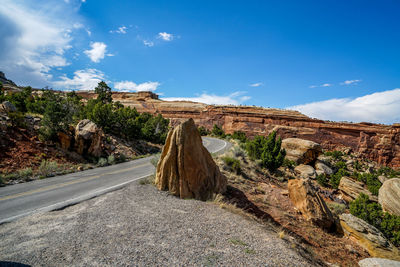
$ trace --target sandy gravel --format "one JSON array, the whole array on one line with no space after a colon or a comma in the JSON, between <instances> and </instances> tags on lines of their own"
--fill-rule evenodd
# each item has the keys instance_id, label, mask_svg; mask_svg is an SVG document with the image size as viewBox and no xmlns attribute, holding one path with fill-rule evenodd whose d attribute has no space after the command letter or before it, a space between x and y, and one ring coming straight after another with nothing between
<instances>
[{"instance_id":1,"label":"sandy gravel","mask_svg":"<svg viewBox=\"0 0 400 267\"><path fill-rule=\"evenodd\" d=\"M182 200L169 195L165 192L158 192L153 186L134 183L121 189L62 210L33 215L11 223L0 225L0 261L16 262L36 266L182 266L306 266L311 265L292 249L289 243L277 237L277 234L256 223L236 214L223 210L214 204L192 200Z\"/></svg>"}]
</instances>

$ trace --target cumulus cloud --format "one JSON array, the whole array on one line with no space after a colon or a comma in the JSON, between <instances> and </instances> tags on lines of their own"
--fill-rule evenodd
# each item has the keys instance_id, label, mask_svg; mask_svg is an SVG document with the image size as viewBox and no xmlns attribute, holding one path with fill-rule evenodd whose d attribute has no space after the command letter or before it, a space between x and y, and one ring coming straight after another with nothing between
<instances>
[{"instance_id":1,"label":"cumulus cloud","mask_svg":"<svg viewBox=\"0 0 400 267\"><path fill-rule=\"evenodd\" d=\"M229 105L227 104L237 105L241 104L251 98L247 96L242 95L246 92L239 91L226 96L220 96L213 94L202 93L201 95L194 97L172 97L162 98L162 100L169 101L188 101L204 103L208 104L223 105Z\"/></svg>"},{"instance_id":2,"label":"cumulus cloud","mask_svg":"<svg viewBox=\"0 0 400 267\"><path fill-rule=\"evenodd\" d=\"M74 90L94 90L94 89L100 81L104 81L105 77L104 73L96 69L86 69L82 70L78 70L74 72L74 76L72 78L68 78L66 75L59 77L59 80L52 83L58 89L65 90L63 89Z\"/></svg>"},{"instance_id":3,"label":"cumulus cloud","mask_svg":"<svg viewBox=\"0 0 400 267\"><path fill-rule=\"evenodd\" d=\"M121 26L120 28L119 26L117 30L111 30L110 33L114 33L125 34L127 33L127 29L129 29L125 26Z\"/></svg>"},{"instance_id":4,"label":"cumulus cloud","mask_svg":"<svg viewBox=\"0 0 400 267\"><path fill-rule=\"evenodd\" d=\"M107 46L105 43L101 42L95 42L90 44L91 48L90 50L85 50L84 52L91 60L93 62L97 63L106 56L113 56L113 54L106 54L107 50Z\"/></svg>"},{"instance_id":5,"label":"cumulus cloud","mask_svg":"<svg viewBox=\"0 0 400 267\"><path fill-rule=\"evenodd\" d=\"M354 80L347 80L339 84L344 85L358 84L358 83L362 81L360 79L356 79Z\"/></svg>"},{"instance_id":6,"label":"cumulus cloud","mask_svg":"<svg viewBox=\"0 0 400 267\"><path fill-rule=\"evenodd\" d=\"M72 40L71 32L75 29L72 21L75 21L76 26L80 26L67 9L63 10L63 16L60 15L61 11L60 5L66 5L62 2L54 3L53 9L49 10L46 3L39 1L24 1L24 2L4 0L0 6L0 52L0 68L12 79L18 84L24 85L29 84L35 86L42 86L47 83L52 77L49 72L54 68L59 68L69 65L64 53L73 46L70 44Z\"/></svg>"},{"instance_id":7,"label":"cumulus cloud","mask_svg":"<svg viewBox=\"0 0 400 267\"><path fill-rule=\"evenodd\" d=\"M158 87L161 84L158 82L150 82L152 81L141 83L142 84L137 84L131 81L122 81L120 82L115 82L114 84L114 88L119 91L127 92L134 91L138 92L139 91L155 91Z\"/></svg>"},{"instance_id":8,"label":"cumulus cloud","mask_svg":"<svg viewBox=\"0 0 400 267\"><path fill-rule=\"evenodd\" d=\"M159 34L158 32L158 37L156 37L165 41L172 41L174 37L173 34L168 33L164 32L160 32Z\"/></svg>"},{"instance_id":9,"label":"cumulus cloud","mask_svg":"<svg viewBox=\"0 0 400 267\"><path fill-rule=\"evenodd\" d=\"M145 46L152 47L154 46L154 42L146 40L143 40L143 43Z\"/></svg>"},{"instance_id":10,"label":"cumulus cloud","mask_svg":"<svg viewBox=\"0 0 400 267\"><path fill-rule=\"evenodd\" d=\"M379 92L355 98L339 98L316 102L309 103L302 105L293 106L288 108L289 109L297 110L311 117L327 120L338 121L369 122L391 124L391 123L400 122L400 88L386 91Z\"/></svg>"},{"instance_id":11,"label":"cumulus cloud","mask_svg":"<svg viewBox=\"0 0 400 267\"><path fill-rule=\"evenodd\" d=\"M258 87L263 85L263 83L261 82L257 82L259 83L255 83L248 85L251 87Z\"/></svg>"}]
</instances>

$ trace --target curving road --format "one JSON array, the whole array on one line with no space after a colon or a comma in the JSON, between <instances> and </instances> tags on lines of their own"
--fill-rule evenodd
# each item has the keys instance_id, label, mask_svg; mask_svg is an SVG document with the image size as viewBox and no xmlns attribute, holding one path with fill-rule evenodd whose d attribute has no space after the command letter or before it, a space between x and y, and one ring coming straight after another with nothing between
<instances>
[{"instance_id":1,"label":"curving road","mask_svg":"<svg viewBox=\"0 0 400 267\"><path fill-rule=\"evenodd\" d=\"M154 166L150 163L151 157L144 158L106 167L93 169L61 176L19 184L9 186L0 188L0 224L18 219L18 218L38 212L42 212L60 209L117 189L121 188L129 183L149 176L153 174L155 170ZM207 137L203 137L203 143L210 153L220 153L226 150L230 147L230 143L219 139Z\"/></svg>"}]
</instances>

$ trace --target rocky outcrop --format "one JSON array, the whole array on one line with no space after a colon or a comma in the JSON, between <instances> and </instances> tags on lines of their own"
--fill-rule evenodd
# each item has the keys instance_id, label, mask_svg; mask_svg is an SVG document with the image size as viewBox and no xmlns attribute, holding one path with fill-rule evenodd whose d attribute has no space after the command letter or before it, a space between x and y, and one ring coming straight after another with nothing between
<instances>
[{"instance_id":1,"label":"rocky outcrop","mask_svg":"<svg viewBox=\"0 0 400 267\"><path fill-rule=\"evenodd\" d=\"M196 124L211 129L214 124L221 125L226 133L232 133L238 130L245 132L247 136L266 135L274 130L283 138L299 138L313 141L320 144L325 150L351 150L358 153L362 156L378 162L380 164L386 164L396 167L400 167L400 124L390 125L381 125L369 123L348 123L324 121L310 118L296 111L244 106L219 106L183 101L162 101L151 95L141 96L137 93L131 93L113 92L113 99L127 106L134 107L140 112L158 113L171 120L173 126L192 117ZM96 97L95 93L79 92L80 95L87 99Z\"/></svg>"},{"instance_id":2,"label":"rocky outcrop","mask_svg":"<svg viewBox=\"0 0 400 267\"><path fill-rule=\"evenodd\" d=\"M287 138L282 141L282 147L286 152L286 158L290 160L294 161L298 164L308 164L314 162L317 158L322 152L321 146L317 143L307 140L296 138Z\"/></svg>"},{"instance_id":3,"label":"rocky outcrop","mask_svg":"<svg viewBox=\"0 0 400 267\"><path fill-rule=\"evenodd\" d=\"M97 157L101 157L103 149L102 146L103 133L101 129L93 122L87 119L84 120L80 121L77 125L75 129L75 149L79 154L84 155L91 155Z\"/></svg>"},{"instance_id":4,"label":"rocky outcrop","mask_svg":"<svg viewBox=\"0 0 400 267\"><path fill-rule=\"evenodd\" d=\"M391 260L380 258L367 258L358 262L359 266L362 267L400 267L400 262L398 261Z\"/></svg>"},{"instance_id":5,"label":"rocky outcrop","mask_svg":"<svg viewBox=\"0 0 400 267\"><path fill-rule=\"evenodd\" d=\"M189 120L177 126L169 132L167 139L165 144L157 167L155 183L160 190L169 190L172 194L181 198L193 198L201 200L206 200L212 198L214 194L223 193L226 189L227 178L222 175L207 149L203 146L201 137L193 120Z\"/></svg>"},{"instance_id":6,"label":"rocky outcrop","mask_svg":"<svg viewBox=\"0 0 400 267\"><path fill-rule=\"evenodd\" d=\"M384 182L380 189L379 190L378 199L384 211L400 216L400 179L398 178L393 178Z\"/></svg>"},{"instance_id":7,"label":"rocky outcrop","mask_svg":"<svg viewBox=\"0 0 400 267\"><path fill-rule=\"evenodd\" d=\"M315 170L312 166L308 165L301 164L297 166L296 166L294 170L296 174L297 174L302 178L306 179L308 178L315 179L317 175L316 171Z\"/></svg>"},{"instance_id":8,"label":"rocky outcrop","mask_svg":"<svg viewBox=\"0 0 400 267\"><path fill-rule=\"evenodd\" d=\"M324 174L329 175L333 174L333 170L325 163L321 161L317 160L315 164L315 168L317 175Z\"/></svg>"},{"instance_id":9,"label":"rocky outcrop","mask_svg":"<svg viewBox=\"0 0 400 267\"><path fill-rule=\"evenodd\" d=\"M343 193L343 199L349 202L357 198L361 192L367 195L368 195L370 200L373 201L377 202L378 198L369 191L368 189L364 188L364 183L357 181L354 180L348 177L345 176L341 178L338 189Z\"/></svg>"},{"instance_id":10,"label":"rocky outcrop","mask_svg":"<svg viewBox=\"0 0 400 267\"><path fill-rule=\"evenodd\" d=\"M8 101L4 101L0 106L0 112L10 113L11 112L16 112L17 110L15 106L10 102Z\"/></svg>"},{"instance_id":11,"label":"rocky outcrop","mask_svg":"<svg viewBox=\"0 0 400 267\"><path fill-rule=\"evenodd\" d=\"M400 254L397 248L387 240L379 230L365 221L350 214L343 214L339 216L340 218L340 223L343 229L345 234L365 248L372 257L387 258L387 259L400 260Z\"/></svg>"},{"instance_id":12,"label":"rocky outcrop","mask_svg":"<svg viewBox=\"0 0 400 267\"><path fill-rule=\"evenodd\" d=\"M308 179L293 179L288 181L288 190L290 199L294 205L302 214L306 219L314 224L327 230L331 230L334 225L334 219L331 212L323 199L314 188L310 180Z\"/></svg>"}]
</instances>

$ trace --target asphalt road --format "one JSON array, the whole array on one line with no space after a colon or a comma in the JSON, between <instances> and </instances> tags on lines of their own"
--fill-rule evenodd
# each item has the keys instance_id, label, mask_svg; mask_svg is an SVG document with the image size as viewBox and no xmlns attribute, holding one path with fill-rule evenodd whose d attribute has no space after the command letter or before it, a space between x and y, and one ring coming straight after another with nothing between
<instances>
[{"instance_id":1,"label":"asphalt road","mask_svg":"<svg viewBox=\"0 0 400 267\"><path fill-rule=\"evenodd\" d=\"M25 216L35 213L61 209L66 207L111 191L121 188L129 183L149 176L154 174L155 168L150 162L152 157L148 157L120 164L54 177L0 188L0 224L12 221ZM229 148L230 144L226 141L214 138L203 137L203 143L210 153L219 153Z\"/></svg>"}]
</instances>

